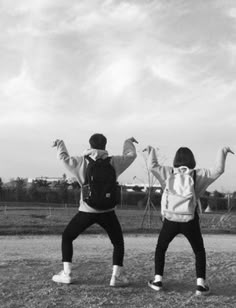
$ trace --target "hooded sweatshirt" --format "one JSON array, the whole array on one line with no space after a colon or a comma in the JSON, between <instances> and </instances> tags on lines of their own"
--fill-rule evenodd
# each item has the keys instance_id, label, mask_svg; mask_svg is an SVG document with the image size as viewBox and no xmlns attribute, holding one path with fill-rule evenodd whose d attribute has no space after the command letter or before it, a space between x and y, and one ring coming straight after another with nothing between
<instances>
[{"instance_id":1,"label":"hooded sweatshirt","mask_svg":"<svg viewBox=\"0 0 236 308\"><path fill-rule=\"evenodd\" d=\"M215 181L220 175L224 173L225 167L225 163L227 155L227 147L222 147L224 148L219 149L217 154L215 166L210 169L206 169L202 168L200 169L196 169L196 175L195 190L196 198L199 199L202 194L206 191L207 187ZM149 146L148 166L150 170L153 174L158 180L164 190L166 178L173 172L173 167L169 166L165 166L159 165L155 149Z\"/></svg>"},{"instance_id":2,"label":"hooded sweatshirt","mask_svg":"<svg viewBox=\"0 0 236 308\"><path fill-rule=\"evenodd\" d=\"M108 156L108 152L105 150L91 149L85 150L81 156L69 156L67 149L63 140L57 141L57 154L58 158L62 161L66 168L74 175L80 186L84 184L85 180L86 170L88 165L88 161L86 160L85 156L89 155L93 160L102 159L106 159ZM131 165L137 156L135 147L131 139L127 139L124 143L123 148L123 154L119 156L111 156L110 162L115 170L117 178ZM112 211L114 209L104 210L97 210L91 207L83 200L83 196L81 194L80 202L79 211L91 213L100 213Z\"/></svg>"}]
</instances>

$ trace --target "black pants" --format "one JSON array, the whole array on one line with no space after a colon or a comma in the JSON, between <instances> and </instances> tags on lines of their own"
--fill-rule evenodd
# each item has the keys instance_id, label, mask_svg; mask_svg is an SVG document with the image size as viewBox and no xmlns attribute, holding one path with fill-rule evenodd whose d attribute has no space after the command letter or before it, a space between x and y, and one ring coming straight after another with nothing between
<instances>
[{"instance_id":1,"label":"black pants","mask_svg":"<svg viewBox=\"0 0 236 308\"><path fill-rule=\"evenodd\" d=\"M202 236L200 228L199 219L198 215L196 215L193 221L183 223L177 222L168 221L167 219L164 220L162 228L160 232L156 248L155 255L155 274L163 276L164 271L165 259L165 254L169 244L174 238L178 234L183 234L188 240L194 252L196 261L196 274L197 278L201 278L205 279L206 273L206 257L204 245Z\"/></svg>"},{"instance_id":2,"label":"black pants","mask_svg":"<svg viewBox=\"0 0 236 308\"><path fill-rule=\"evenodd\" d=\"M110 212L104 213L88 213L79 211L72 219L64 231L62 237L62 262L72 262L73 252L73 246L72 242L84 231L90 226L96 223L105 229L112 243L114 248L113 253L113 265L123 266L124 250L124 242L123 235L120 224L114 210Z\"/></svg>"}]
</instances>

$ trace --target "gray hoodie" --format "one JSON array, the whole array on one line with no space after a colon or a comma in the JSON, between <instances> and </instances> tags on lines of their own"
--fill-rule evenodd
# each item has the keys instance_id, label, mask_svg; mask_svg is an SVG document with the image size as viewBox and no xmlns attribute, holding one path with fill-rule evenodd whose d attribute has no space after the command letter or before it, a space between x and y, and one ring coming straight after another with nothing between
<instances>
[{"instance_id":1,"label":"gray hoodie","mask_svg":"<svg viewBox=\"0 0 236 308\"><path fill-rule=\"evenodd\" d=\"M86 155L89 155L92 159L96 160L101 158L104 159L108 157L108 152L105 150L89 149L85 151L81 156L69 156L67 149L63 140L57 141L57 155L60 160L62 160L66 168L73 174L81 187L84 184L85 180L86 169L88 164L88 162L85 158ZM119 156L111 156L110 164L114 167L116 174L117 178L130 166L137 156L135 147L131 139L127 139L124 143L123 148L123 154ZM84 203L83 199L81 195L79 210L83 212L95 213L108 212L114 209L103 211L99 211L91 207L85 202Z\"/></svg>"},{"instance_id":2,"label":"gray hoodie","mask_svg":"<svg viewBox=\"0 0 236 308\"><path fill-rule=\"evenodd\" d=\"M208 186L214 182L225 170L225 163L228 151L228 147L224 147L219 150L217 154L215 166L210 169L206 169L202 168L200 169L196 168L196 176L195 191L197 199L204 193ZM169 166L163 166L159 165L155 150L154 148L149 146L148 166L153 175L159 180L160 184L164 189L165 185L165 181L170 174L172 173L173 167Z\"/></svg>"}]
</instances>

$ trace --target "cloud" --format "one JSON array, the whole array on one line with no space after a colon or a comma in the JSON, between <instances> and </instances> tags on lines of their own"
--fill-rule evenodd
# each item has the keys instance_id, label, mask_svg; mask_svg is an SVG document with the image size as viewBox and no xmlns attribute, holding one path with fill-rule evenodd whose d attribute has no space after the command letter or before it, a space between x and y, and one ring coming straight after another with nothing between
<instances>
[{"instance_id":1,"label":"cloud","mask_svg":"<svg viewBox=\"0 0 236 308\"><path fill-rule=\"evenodd\" d=\"M98 130L103 131L112 141L112 148L116 149L116 143L120 144L124 138L134 135L140 138L141 142L156 140L167 152L182 142L194 145L195 141L202 148L213 146L224 140L231 141L233 137L235 105L235 10L233 2L211 1L206 6L204 2L188 1L121 1L107 0L69 1L33 1L29 0L19 1L1 1L0 23L6 31L0 33L1 50L0 65L0 100L1 107L0 122L1 127L9 130L12 139L16 139L20 131L23 139L29 144L40 129L41 138L40 144L55 137L68 139L77 150L75 142L82 146L87 144L87 136Z\"/></svg>"},{"instance_id":2,"label":"cloud","mask_svg":"<svg viewBox=\"0 0 236 308\"><path fill-rule=\"evenodd\" d=\"M46 113L49 109L50 104L48 105L45 104L45 98L42 92L39 91L35 85L30 75L27 65L25 64L18 75L8 80L4 83L2 83L0 90L2 101L1 105L2 109L0 116L0 121L1 125L23 124L28 125L35 125L39 122L44 121L46 117Z\"/></svg>"},{"instance_id":3,"label":"cloud","mask_svg":"<svg viewBox=\"0 0 236 308\"><path fill-rule=\"evenodd\" d=\"M122 54L122 52L116 51L112 55L102 69L98 71L95 75L93 80L93 76L91 79L94 81L91 82L90 86L98 91L102 99L106 96L112 99L124 91L130 86L136 82L139 77L139 63L132 58L132 56L127 53Z\"/></svg>"},{"instance_id":4,"label":"cloud","mask_svg":"<svg viewBox=\"0 0 236 308\"><path fill-rule=\"evenodd\" d=\"M187 53L179 48L173 47L158 39L163 27L159 25L154 28L156 22L150 11L151 6L126 2L102 1L90 2L73 2L70 7L65 2L61 1L52 7L46 2L36 6L26 2L26 8L23 12L21 7L16 8L16 14L25 14L27 22L23 22L21 29L18 24L15 35L20 35L20 28L25 35L25 27L31 27L31 33L28 29L25 47L21 53L22 61L26 61L30 77L33 81L35 89L40 92L41 96L50 96L50 104L59 109L68 111L68 100L74 111L84 112L88 103L99 110L95 105L103 105L104 101L112 105L117 104L117 100L126 98L125 104L131 100L138 102L140 94L139 87L143 87L149 92L146 103L156 96L155 90L148 86L155 83L161 97L166 94L161 88L166 81L166 87L184 87L188 81L188 69L184 69L186 64L183 58ZM162 6L156 5L155 10L162 12ZM146 98L141 94L142 100Z\"/></svg>"},{"instance_id":5,"label":"cloud","mask_svg":"<svg viewBox=\"0 0 236 308\"><path fill-rule=\"evenodd\" d=\"M236 8L235 7L231 7L233 8L228 9L227 14L228 12L228 15L234 19L236 19Z\"/></svg>"},{"instance_id":6,"label":"cloud","mask_svg":"<svg viewBox=\"0 0 236 308\"><path fill-rule=\"evenodd\" d=\"M228 42L228 43L224 45L224 47L226 51L226 58L228 58L228 63L234 73L235 73L236 59L236 42Z\"/></svg>"}]
</instances>

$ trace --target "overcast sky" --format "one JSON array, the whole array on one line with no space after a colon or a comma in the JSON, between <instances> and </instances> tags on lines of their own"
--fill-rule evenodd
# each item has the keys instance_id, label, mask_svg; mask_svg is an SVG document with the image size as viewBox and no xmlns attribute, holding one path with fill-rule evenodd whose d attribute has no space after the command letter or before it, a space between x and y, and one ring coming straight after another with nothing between
<instances>
[{"instance_id":1,"label":"overcast sky","mask_svg":"<svg viewBox=\"0 0 236 308\"><path fill-rule=\"evenodd\" d=\"M181 146L188 146L194 151L198 167L213 167L217 149L222 146L229 145L236 147L236 2L227 0L221 1L201 0L154 0L125 1L113 0L0 0L0 108L0 139L1 143L0 160L0 176L5 180L16 177L59 176L66 171L56 157L55 149L51 148L52 141L57 138L64 139L71 155L79 155L88 145L87 139L95 132L104 133L108 139L108 149L111 155L121 153L124 139L133 136L139 140L139 157L128 171L121 176L121 182L133 182L134 175L145 182L146 175L141 150L148 144L159 147L162 160L167 164L171 164L176 150ZM231 190L236 191L236 157L230 156L227 161L226 172L210 189Z\"/></svg>"}]
</instances>

